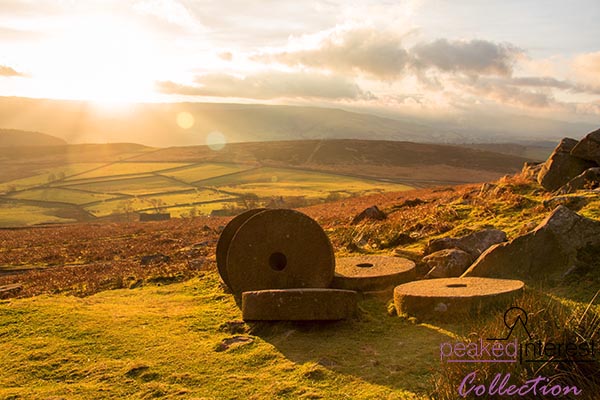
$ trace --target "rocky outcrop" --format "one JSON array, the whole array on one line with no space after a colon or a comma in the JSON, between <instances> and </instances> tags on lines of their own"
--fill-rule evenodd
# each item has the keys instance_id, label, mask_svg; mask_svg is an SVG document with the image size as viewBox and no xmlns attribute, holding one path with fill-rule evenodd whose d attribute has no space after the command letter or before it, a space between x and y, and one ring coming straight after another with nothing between
<instances>
[{"instance_id":1,"label":"rocky outcrop","mask_svg":"<svg viewBox=\"0 0 600 400\"><path fill-rule=\"evenodd\" d=\"M551 209L555 209L557 206L562 205L574 211L577 211L587 205L590 200L590 197L581 196L565 195L560 196L556 196L544 201L543 202L544 207Z\"/></svg>"},{"instance_id":2,"label":"rocky outcrop","mask_svg":"<svg viewBox=\"0 0 600 400\"><path fill-rule=\"evenodd\" d=\"M564 206L559 206L531 232L516 238L509 242L496 245L490 248L479 257L462 276L495 277L521 277L539 281L559 279L576 264L578 251L587 247L600 245L600 222L581 216Z\"/></svg>"},{"instance_id":3,"label":"rocky outcrop","mask_svg":"<svg viewBox=\"0 0 600 400\"><path fill-rule=\"evenodd\" d=\"M440 250L456 248L470 254L473 258L477 258L482 253L491 246L495 244L507 241L507 237L504 231L493 229L487 229L475 232L460 238L443 238L430 241L425 250L426 255L440 251Z\"/></svg>"},{"instance_id":4,"label":"rocky outcrop","mask_svg":"<svg viewBox=\"0 0 600 400\"><path fill-rule=\"evenodd\" d=\"M566 184L557 190L557 193L562 194L574 193L579 190L590 189L594 189L600 186L600 167L593 168L589 168L579 175L572 179Z\"/></svg>"},{"instance_id":5,"label":"rocky outcrop","mask_svg":"<svg viewBox=\"0 0 600 400\"><path fill-rule=\"evenodd\" d=\"M452 249L446 249L435 252L423 258L423 262L428 265L430 269L426 276L428 278L440 278L459 277L470 266L473 261L473 257L468 253L459 249L454 248Z\"/></svg>"},{"instance_id":6,"label":"rocky outcrop","mask_svg":"<svg viewBox=\"0 0 600 400\"><path fill-rule=\"evenodd\" d=\"M10 285L6 285L0 286L0 299L3 299L13 297L17 295L22 291L23 287L21 284L8 284Z\"/></svg>"},{"instance_id":7,"label":"rocky outcrop","mask_svg":"<svg viewBox=\"0 0 600 400\"><path fill-rule=\"evenodd\" d=\"M542 167L537 177L538 183L549 191L555 191L583 172L587 169L597 166L595 162L572 155L571 152L578 144L576 140L569 138L563 138L551 155Z\"/></svg>"},{"instance_id":8,"label":"rocky outcrop","mask_svg":"<svg viewBox=\"0 0 600 400\"><path fill-rule=\"evenodd\" d=\"M356 224L366 219L379 220L383 220L387 218L386 213L382 211L375 205L364 210L353 218L352 224Z\"/></svg>"},{"instance_id":9,"label":"rocky outcrop","mask_svg":"<svg viewBox=\"0 0 600 400\"><path fill-rule=\"evenodd\" d=\"M533 180L537 179L537 177L544 164L545 163L539 162L525 162L521 172L521 176L522 175L527 178Z\"/></svg>"},{"instance_id":10,"label":"rocky outcrop","mask_svg":"<svg viewBox=\"0 0 600 400\"><path fill-rule=\"evenodd\" d=\"M571 155L583 159L593 161L600 166L600 129L590 133L583 138L571 151Z\"/></svg>"},{"instance_id":11,"label":"rocky outcrop","mask_svg":"<svg viewBox=\"0 0 600 400\"><path fill-rule=\"evenodd\" d=\"M156 253L158 254L146 255L141 257L140 262L141 265L150 265L155 264L166 263L170 262L171 258L170 257L160 253Z\"/></svg>"}]
</instances>

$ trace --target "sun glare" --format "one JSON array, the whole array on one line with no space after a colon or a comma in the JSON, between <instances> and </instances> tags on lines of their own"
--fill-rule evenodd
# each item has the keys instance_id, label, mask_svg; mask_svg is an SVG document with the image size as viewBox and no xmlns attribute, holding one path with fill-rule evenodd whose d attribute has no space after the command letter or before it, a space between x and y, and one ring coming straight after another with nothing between
<instances>
[{"instance_id":1,"label":"sun glare","mask_svg":"<svg viewBox=\"0 0 600 400\"><path fill-rule=\"evenodd\" d=\"M157 57L152 48L152 41L142 29L127 21L109 17L89 17L71 21L61 34L52 38L47 48L48 61L46 87L39 89L45 93L56 93L57 97L85 99L100 103L113 105L143 100L153 93L153 82L157 73L156 62Z\"/></svg>"},{"instance_id":2,"label":"sun glare","mask_svg":"<svg viewBox=\"0 0 600 400\"><path fill-rule=\"evenodd\" d=\"M218 131L212 131L207 135L206 142L207 145L211 150L218 151L224 148L227 142L226 138L224 134Z\"/></svg>"},{"instance_id":3,"label":"sun glare","mask_svg":"<svg viewBox=\"0 0 600 400\"><path fill-rule=\"evenodd\" d=\"M193 115L188 112L182 111L184 112L179 112L176 117L176 121L177 125L183 129L189 129L194 125L195 121Z\"/></svg>"}]
</instances>

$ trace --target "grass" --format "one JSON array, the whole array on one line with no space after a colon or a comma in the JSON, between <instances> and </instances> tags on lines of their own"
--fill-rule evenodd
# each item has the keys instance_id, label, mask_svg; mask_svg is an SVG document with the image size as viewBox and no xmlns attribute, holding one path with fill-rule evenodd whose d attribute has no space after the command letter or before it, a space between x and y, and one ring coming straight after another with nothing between
<instances>
[{"instance_id":1,"label":"grass","mask_svg":"<svg viewBox=\"0 0 600 400\"><path fill-rule=\"evenodd\" d=\"M205 190L197 189L196 191L188 193L183 193L159 195L141 198L142 200L159 199L167 206L178 205L185 205L197 202L231 199L231 195L226 194L210 190Z\"/></svg>"},{"instance_id":2,"label":"grass","mask_svg":"<svg viewBox=\"0 0 600 400\"><path fill-rule=\"evenodd\" d=\"M0 264L18 267L44 266L48 269L14 276L0 276L0 284L22 283L22 298L0 301L0 398L48 399L147 398L255 399L274 398L374 399L457 398L457 388L465 374L477 368L480 377L493 375L498 370L486 365L450 366L440 362L439 351L441 342L501 336L505 331L502 308L455 321L431 323L412 317L391 317L389 304L377 298L361 298L357 319L329 324L292 323L244 324L234 298L223 290L215 271L214 252L219 230L228 220L220 217L203 217L151 223L87 224L29 229L16 233L0 230ZM500 180L485 191L479 185L380 194L302 208L325 228L338 254L407 252L419 259L421 250L432 237L459 236L484 227L504 228L512 239L551 213L542 202L551 196L540 191L538 186L517 176ZM596 303L586 307L599 288L597 249L591 248L582 253L579 261L589 266L587 274L572 276L556 286L539 287L533 279L517 304L530 312L531 330L541 339L597 340L600 308ZM557 363L539 371L565 384L578 384L591 400L598 391L598 362L590 368ZM351 224L352 217L373 203L390 213L385 221ZM156 265L140 265L140 256L160 253L169 256L171 261ZM536 372L531 366L514 370L515 379L529 377ZM596 194L581 212L593 217L598 198ZM227 347L239 335L244 340Z\"/></svg>"},{"instance_id":3,"label":"grass","mask_svg":"<svg viewBox=\"0 0 600 400\"><path fill-rule=\"evenodd\" d=\"M552 295L555 289L530 288L514 303L527 312L527 329L531 335L531 340L519 325L511 339L517 339L523 346L530 342L537 342L558 344L571 343L578 346L597 342L600 337L600 306L594 303L595 296L588 297L586 302L574 301L568 295L564 297ZM575 386L583 391L577 398L585 399L595 399L599 390L600 374L600 361L595 357L586 357L561 354L560 356L544 356L540 358L555 360L554 362L505 364L491 363L486 364L442 363L442 371L436 383L436 399L448 400L457 398L457 387L467 374L476 371L479 380L490 382L495 374L511 373L512 377L511 383L519 386L527 380L542 376L550 379L550 386L560 384L563 388ZM468 322L466 332L458 337L457 341L476 342L481 338L506 338L507 329L503 322L504 310L489 315L483 315ZM518 396L527 399L541 398L539 392L535 395ZM531 353L527 358L541 359ZM586 362L576 361L582 359L590 360Z\"/></svg>"},{"instance_id":4,"label":"grass","mask_svg":"<svg viewBox=\"0 0 600 400\"><path fill-rule=\"evenodd\" d=\"M240 312L231 296L222 293L215 272L185 282L165 286L147 285L140 288L107 291L83 298L61 295L36 297L2 302L0 306L0 397L38 399L60 396L72 399L123 398L206 398L213 399L260 398L403 399L425 396L430 388L427 379L436 363L434 352L444 334L387 316L384 304L374 300L363 301L360 320L323 325L301 324L275 324L243 326L241 333L231 333L221 327L228 322L240 320ZM219 351L221 341L236 335L248 336L252 343Z\"/></svg>"},{"instance_id":5,"label":"grass","mask_svg":"<svg viewBox=\"0 0 600 400\"><path fill-rule=\"evenodd\" d=\"M374 181L317 172L280 168L263 167L258 169L227 176L197 182L203 186L210 186L238 193L253 193L260 197L279 196L303 196L307 198L322 198L333 192L343 192L347 194L365 193L384 191L399 191L413 189L405 185Z\"/></svg>"},{"instance_id":6,"label":"grass","mask_svg":"<svg viewBox=\"0 0 600 400\"><path fill-rule=\"evenodd\" d=\"M185 166L190 164L184 163L154 162L155 163L139 162L119 162L117 163L113 163L94 170L76 176L76 179L85 179L102 177L137 174L161 171Z\"/></svg>"},{"instance_id":7,"label":"grass","mask_svg":"<svg viewBox=\"0 0 600 400\"><path fill-rule=\"evenodd\" d=\"M209 190L199 190L186 193L164 194L159 194L152 196L137 197L107 201L90 205L85 207L86 210L97 216L103 216L111 214L115 212L122 212L126 204L133 210L140 210L153 208L153 202L160 202L160 208L167 208L170 212L172 207L176 206L182 210L171 214L179 216L183 214L189 214L189 210L195 207L199 213L208 214L215 209L221 209L224 203L215 203L191 205L193 203L210 201L231 199L232 196Z\"/></svg>"},{"instance_id":8,"label":"grass","mask_svg":"<svg viewBox=\"0 0 600 400\"><path fill-rule=\"evenodd\" d=\"M208 215L217 210L234 213L250 206L247 199L251 200L253 206L264 206L276 204L280 207L297 207L372 193L410 190L409 186L306 170L264 167L256 169L247 165L208 162L200 164L169 162L117 162L109 164L70 164L47 171L43 174L11 182L11 188L21 190L4 195L4 199L14 199L51 202L61 202L83 207L88 212L97 217L121 214L126 214L126 210L133 211L161 208L170 212L175 217L194 215ZM23 225L45 221L38 218L30 218L24 213L19 213ZM17 216L5 219L10 226L19 225ZM204 204L192 204L197 203L231 199L223 202ZM52 221L63 221L60 211ZM72 215L75 219L87 216L80 210L78 216ZM50 182L48 178L52 172L56 178ZM52 213L52 209L46 209L45 214ZM229 193L218 193L219 189ZM188 193L174 193L188 190Z\"/></svg>"},{"instance_id":9,"label":"grass","mask_svg":"<svg viewBox=\"0 0 600 400\"><path fill-rule=\"evenodd\" d=\"M0 226L5 227L27 226L45 223L59 223L74 222L74 219L56 216L61 213L61 209L54 207L42 207L12 203L0 203Z\"/></svg>"},{"instance_id":10,"label":"grass","mask_svg":"<svg viewBox=\"0 0 600 400\"><path fill-rule=\"evenodd\" d=\"M146 283L139 288L102 291L86 298L59 294L0 301L0 398L44 399L54 397L74 399L164 398L249 399L277 398L374 399L457 398L456 390L465 373L477 370L480 376L491 376L502 369L480 364L443 364L439 358L440 343L500 336L507 330L502 322L503 309L459 321L433 324L409 318L389 316L384 302L373 297L360 300L358 319L324 324L302 323L241 323L240 312L232 296L223 292L215 271L208 271L188 281L166 285ZM586 311L586 304L529 289L516 303L529 312L531 332L539 338L559 341L564 331L598 335L598 306ZM563 385L576 383L564 376L565 365L550 365L539 371L523 368L513 372L513 376L525 378L537 373L558 377ZM586 382L584 399L593 398L597 369L586 377L570 374ZM240 336L246 341L228 348L223 343ZM590 330L582 330L578 323L585 312Z\"/></svg>"},{"instance_id":11,"label":"grass","mask_svg":"<svg viewBox=\"0 0 600 400\"><path fill-rule=\"evenodd\" d=\"M61 174L68 176L100 167L105 164L97 163L74 163L72 164L67 164L59 167L49 168L45 168L40 171L36 171L36 175L25 178L4 182L0 184L0 192L12 189L20 190L36 186L47 184L52 176L57 177Z\"/></svg>"},{"instance_id":12,"label":"grass","mask_svg":"<svg viewBox=\"0 0 600 400\"><path fill-rule=\"evenodd\" d=\"M160 173L162 175L171 177L190 183L239 172L249 169L250 167L243 165L224 163L205 163L203 164L186 168L169 171L165 171Z\"/></svg>"},{"instance_id":13,"label":"grass","mask_svg":"<svg viewBox=\"0 0 600 400\"><path fill-rule=\"evenodd\" d=\"M420 192L405 192L405 196L401 196L396 199L386 198L386 202L378 206L389 213L389 217L383 222L367 222L357 225L349 225L336 224L330 233L334 243L338 248L352 250L357 242L365 243L361 250L368 252L377 252L400 246L404 249L421 253L429 240L444 237L460 237L478 230L489 228L504 230L510 239L533 229L551 211L543 206L543 200L549 196L539 191L537 184L527 182L518 176L499 180L491 190L480 191L480 185L465 186L457 190L451 188L443 192L425 191L424 202L415 206L403 207L400 198L413 199L418 197Z\"/></svg>"},{"instance_id":14,"label":"grass","mask_svg":"<svg viewBox=\"0 0 600 400\"><path fill-rule=\"evenodd\" d=\"M41 189L32 189L16 193L9 196L10 198L51 202L61 202L80 205L97 201L102 201L110 199L114 197L114 195L88 192L58 188L43 188Z\"/></svg>"},{"instance_id":15,"label":"grass","mask_svg":"<svg viewBox=\"0 0 600 400\"><path fill-rule=\"evenodd\" d=\"M69 186L70 188L90 191L102 193L118 193L132 195L141 195L188 189L192 188L182 183L176 182L164 177L154 176L145 176L143 177L135 177L124 179L107 180Z\"/></svg>"},{"instance_id":16,"label":"grass","mask_svg":"<svg viewBox=\"0 0 600 400\"><path fill-rule=\"evenodd\" d=\"M191 212L195 216L204 215L211 215L212 212L216 210L221 210L228 206L233 208L238 204L234 201L227 201L225 202L213 203L193 205L194 206L169 206L163 209L164 211L169 212L172 217L178 218L182 218L189 217Z\"/></svg>"}]
</instances>

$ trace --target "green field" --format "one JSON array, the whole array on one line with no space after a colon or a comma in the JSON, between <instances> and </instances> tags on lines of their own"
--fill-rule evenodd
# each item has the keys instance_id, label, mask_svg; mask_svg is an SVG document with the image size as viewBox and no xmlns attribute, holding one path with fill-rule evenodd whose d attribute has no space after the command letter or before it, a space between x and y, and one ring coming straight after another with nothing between
<instances>
[{"instance_id":1,"label":"green field","mask_svg":"<svg viewBox=\"0 0 600 400\"><path fill-rule=\"evenodd\" d=\"M0 203L0 227L12 227L48 223L56 223L75 222L75 219L65 218L56 215L60 213L60 209L55 207L40 207L22 204L10 204Z\"/></svg>"},{"instance_id":2,"label":"green field","mask_svg":"<svg viewBox=\"0 0 600 400\"><path fill-rule=\"evenodd\" d=\"M169 212L175 217L197 215L209 215L216 211L234 214L248 207L266 206L272 204L283 207L297 207L335 199L388 191L400 191L413 189L405 185L308 170L265 167L257 167L251 164L224 163L122 162L96 163L76 163L48 169L27 178L4 182L1 186L10 191L0 195L0 200L10 200L11 206L0 208L0 226L30 225L39 223L67 221L64 215L87 219L119 214L125 216L134 211L155 212ZM65 203L66 210L57 207L57 203Z\"/></svg>"},{"instance_id":3,"label":"green field","mask_svg":"<svg viewBox=\"0 0 600 400\"><path fill-rule=\"evenodd\" d=\"M61 202L79 205L99 201L103 201L115 197L114 195L99 193L89 192L53 187L49 188L31 189L13 194L12 193L9 197L13 199L34 200L46 202Z\"/></svg>"},{"instance_id":4,"label":"green field","mask_svg":"<svg viewBox=\"0 0 600 400\"><path fill-rule=\"evenodd\" d=\"M53 168L45 168L37 172L36 174L26 178L0 183L0 192L11 190L20 190L36 186L43 185L62 177L67 177L100 167L104 164L97 163L75 163Z\"/></svg>"},{"instance_id":5,"label":"green field","mask_svg":"<svg viewBox=\"0 0 600 400\"><path fill-rule=\"evenodd\" d=\"M322 198L333 192L351 194L358 193L365 194L370 192L387 191L400 191L413 189L405 185L355 178L339 175L291 169L263 167L261 168L237 174L196 182L204 186L215 187L228 191L247 194L252 193L260 196L303 196L309 198Z\"/></svg>"},{"instance_id":6,"label":"green field","mask_svg":"<svg viewBox=\"0 0 600 400\"><path fill-rule=\"evenodd\" d=\"M252 167L233 164L228 164L224 163L220 164L212 163L206 163L198 166L170 171L166 171L159 173L162 175L172 177L189 183L193 183L199 181L247 170Z\"/></svg>"},{"instance_id":7,"label":"green field","mask_svg":"<svg viewBox=\"0 0 600 400\"><path fill-rule=\"evenodd\" d=\"M97 216L105 216L117 212L124 209L126 205L135 210L141 210L154 208L154 204L159 204L161 208L168 208L178 206L183 210L175 214L178 216L189 212L188 208L196 207L197 210L203 214L209 214L213 210L222 208L222 203L200 204L196 205L193 203L205 202L209 202L228 199L235 200L235 197L210 190L199 190L191 192L170 194L162 194L151 196L128 198L121 198L110 201L105 201L93 204L85 207L86 210Z\"/></svg>"},{"instance_id":8,"label":"green field","mask_svg":"<svg viewBox=\"0 0 600 400\"><path fill-rule=\"evenodd\" d=\"M147 173L176 168L189 165L185 163L169 163L167 162L163 163L157 162L153 163L135 162L118 162L112 164L106 165L91 171L78 175L73 178L80 179L85 179L101 177L108 177L122 175L126 175Z\"/></svg>"},{"instance_id":9,"label":"green field","mask_svg":"<svg viewBox=\"0 0 600 400\"><path fill-rule=\"evenodd\" d=\"M141 195L159 193L188 189L192 188L191 186L171 180L167 178L158 176L146 176L142 177L135 177L124 179L107 180L91 183L81 184L69 186L70 188L91 191L101 193L110 193L134 195Z\"/></svg>"}]
</instances>

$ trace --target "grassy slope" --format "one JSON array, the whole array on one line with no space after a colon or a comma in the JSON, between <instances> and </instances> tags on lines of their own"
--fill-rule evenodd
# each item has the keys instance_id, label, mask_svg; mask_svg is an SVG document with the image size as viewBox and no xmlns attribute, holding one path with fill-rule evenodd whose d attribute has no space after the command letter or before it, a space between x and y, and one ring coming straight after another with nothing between
<instances>
[{"instance_id":1,"label":"grassy slope","mask_svg":"<svg viewBox=\"0 0 600 400\"><path fill-rule=\"evenodd\" d=\"M0 325L0 336L7 338L0 345L0 397L19 396L30 399L64 396L71 398L198 398L232 399L239 398L411 398L410 393L427 391L430 386L429 377L435 367L434 352L444 335L422 326L417 326L386 315L384 304L374 300L362 302L363 314L360 320L323 325L263 325L253 327L253 343L221 351L217 348L222 340L234 336L219 327L226 322L240 319L240 312L231 296L223 294L214 272L184 283L103 292L84 298L57 295L10 301L0 304L3 316Z\"/></svg>"},{"instance_id":2,"label":"grassy slope","mask_svg":"<svg viewBox=\"0 0 600 400\"><path fill-rule=\"evenodd\" d=\"M103 224L30 229L18 233L0 231L0 264L32 266L57 265L45 271L0 277L0 284L23 282L23 296L39 296L0 301L0 398L48 398L54 396L77 398L325 398L371 399L425 397L435 389L434 380L439 379L439 345L443 341L488 329L502 330L502 311L477 320L433 325L387 316L385 300L362 299L358 320L324 325L300 324L264 324L245 327L248 332L233 333L219 327L241 317L234 300L219 284L214 263L215 228L227 221L222 218L200 218L147 224ZM547 196L534 185L519 179L503 179L493 191L480 193L478 186L382 194L303 209L326 228L338 255L358 250L365 253L419 252L430 238L463 234L487 225L505 229L512 238L539 221L551 211L540 204ZM574 316L600 287L598 276L589 276L555 288L544 288ZM391 213L387 221L349 225L353 215L374 203ZM163 267L139 267L139 256L160 252L172 257ZM253 343L218 352L221 341L236 335L252 337ZM527 307L535 316L548 308L548 296L534 292ZM580 213L597 218L600 196L596 195ZM402 246L391 244L397 233L411 234L416 241ZM203 260L203 272L187 266L192 260ZM411 207L402 204L417 197L427 203ZM440 387L453 398L455 381ZM129 282L143 282L143 286L128 290ZM60 265L79 262L83 266L75 268ZM179 282L160 287L156 282ZM562 323L551 315L548 323Z\"/></svg>"}]
</instances>

